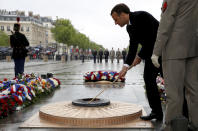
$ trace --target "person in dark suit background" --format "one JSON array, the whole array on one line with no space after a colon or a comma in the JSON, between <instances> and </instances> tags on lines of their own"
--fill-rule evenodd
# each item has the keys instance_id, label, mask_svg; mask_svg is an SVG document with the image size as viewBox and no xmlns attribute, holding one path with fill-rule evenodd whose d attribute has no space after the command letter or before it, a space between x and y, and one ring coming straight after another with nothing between
<instances>
[{"instance_id":1,"label":"person in dark suit background","mask_svg":"<svg viewBox=\"0 0 198 131\"><path fill-rule=\"evenodd\" d=\"M102 47L101 49L100 47L99 53L99 57L100 63L102 63L103 53Z\"/></svg>"},{"instance_id":2,"label":"person in dark suit background","mask_svg":"<svg viewBox=\"0 0 198 131\"><path fill-rule=\"evenodd\" d=\"M85 49L81 49L82 62L83 64L84 62L84 61L86 53Z\"/></svg>"},{"instance_id":3,"label":"person in dark suit background","mask_svg":"<svg viewBox=\"0 0 198 131\"><path fill-rule=\"evenodd\" d=\"M19 32L20 28L20 24L19 23L15 23L17 24L14 24L14 31L15 31L10 37L10 44L13 49L12 57L14 60L15 66L14 70L15 68L15 76L16 78L19 74L23 74L24 72L25 57L27 56L28 49L27 51L26 46L29 46L29 43L25 35Z\"/></svg>"},{"instance_id":4,"label":"person in dark suit background","mask_svg":"<svg viewBox=\"0 0 198 131\"><path fill-rule=\"evenodd\" d=\"M123 63L125 62L125 58L127 54L125 47L122 51Z\"/></svg>"},{"instance_id":5,"label":"person in dark suit background","mask_svg":"<svg viewBox=\"0 0 198 131\"><path fill-rule=\"evenodd\" d=\"M105 59L105 63L108 63L109 52L108 49L105 49L104 53Z\"/></svg>"},{"instance_id":6,"label":"person in dark suit background","mask_svg":"<svg viewBox=\"0 0 198 131\"><path fill-rule=\"evenodd\" d=\"M159 68L156 68L153 64L151 60L151 58L157 33L159 23L152 15L147 12L143 11L130 12L130 10L127 5L126 5L122 3L115 5L111 11L111 15L116 25L118 24L121 27L125 27L123 26L127 25L126 28L130 38L130 42L128 54L122 69L119 74L119 77L124 77L129 69L134 66L138 65L141 61L142 59L145 60L144 73L144 79L146 87L146 92L149 104L152 110L150 114L147 116L141 116L141 119L146 120L150 120L154 119L161 120L163 119L163 115L160 98L156 82L156 78L158 74L163 69ZM142 47L138 54L137 53L138 44L142 44Z\"/></svg>"},{"instance_id":7,"label":"person in dark suit background","mask_svg":"<svg viewBox=\"0 0 198 131\"><path fill-rule=\"evenodd\" d=\"M92 52L92 54L94 59L94 63L96 63L97 51L95 48Z\"/></svg>"}]
</instances>

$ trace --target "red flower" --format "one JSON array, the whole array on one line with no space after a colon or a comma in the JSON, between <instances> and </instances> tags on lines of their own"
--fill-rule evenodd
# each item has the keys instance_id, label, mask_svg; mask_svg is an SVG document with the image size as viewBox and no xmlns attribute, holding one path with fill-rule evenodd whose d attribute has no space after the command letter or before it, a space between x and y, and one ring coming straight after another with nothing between
<instances>
[{"instance_id":1,"label":"red flower","mask_svg":"<svg viewBox=\"0 0 198 131\"><path fill-rule=\"evenodd\" d=\"M3 81L8 81L7 77L6 79L5 77Z\"/></svg>"},{"instance_id":2,"label":"red flower","mask_svg":"<svg viewBox=\"0 0 198 131\"><path fill-rule=\"evenodd\" d=\"M167 6L167 2L164 2L162 8L161 7L162 12L166 12L164 11L166 10L168 5Z\"/></svg>"}]
</instances>

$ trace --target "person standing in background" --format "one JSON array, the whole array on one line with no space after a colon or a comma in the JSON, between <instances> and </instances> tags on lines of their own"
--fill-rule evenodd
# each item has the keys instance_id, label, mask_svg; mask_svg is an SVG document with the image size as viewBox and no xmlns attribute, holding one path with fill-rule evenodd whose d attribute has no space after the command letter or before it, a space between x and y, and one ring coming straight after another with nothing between
<instances>
[{"instance_id":1,"label":"person standing in background","mask_svg":"<svg viewBox=\"0 0 198 131\"><path fill-rule=\"evenodd\" d=\"M97 50L95 48L92 52L93 57L94 61L95 64L96 62L97 54Z\"/></svg>"},{"instance_id":2,"label":"person standing in background","mask_svg":"<svg viewBox=\"0 0 198 131\"><path fill-rule=\"evenodd\" d=\"M113 46L111 52L110 50L110 55L111 63L113 63L115 55L115 50L114 52Z\"/></svg>"},{"instance_id":3,"label":"person standing in background","mask_svg":"<svg viewBox=\"0 0 198 131\"><path fill-rule=\"evenodd\" d=\"M101 49L100 47L99 54L100 63L102 63L103 53L102 47Z\"/></svg>"},{"instance_id":4,"label":"person standing in background","mask_svg":"<svg viewBox=\"0 0 198 131\"><path fill-rule=\"evenodd\" d=\"M118 50L116 52L117 63L119 63L119 60L121 56L121 53L118 47Z\"/></svg>"},{"instance_id":5,"label":"person standing in background","mask_svg":"<svg viewBox=\"0 0 198 131\"><path fill-rule=\"evenodd\" d=\"M105 58L105 63L108 63L109 52L107 48L104 52Z\"/></svg>"},{"instance_id":6,"label":"person standing in background","mask_svg":"<svg viewBox=\"0 0 198 131\"><path fill-rule=\"evenodd\" d=\"M81 49L82 62L83 64L84 62L84 60L86 52L85 49Z\"/></svg>"},{"instance_id":7,"label":"person standing in background","mask_svg":"<svg viewBox=\"0 0 198 131\"><path fill-rule=\"evenodd\" d=\"M125 58L127 53L125 47L122 51L123 63L125 62Z\"/></svg>"},{"instance_id":8,"label":"person standing in background","mask_svg":"<svg viewBox=\"0 0 198 131\"><path fill-rule=\"evenodd\" d=\"M14 60L15 68L14 66L15 73L15 77L19 77L17 76L24 73L24 71L25 58L27 55L28 50L25 48L30 45L29 44L29 43L25 35L19 32L20 28L20 24L19 23L15 23L17 24L14 24L14 31L15 31L10 37L10 44L13 49L12 57Z\"/></svg>"}]
</instances>

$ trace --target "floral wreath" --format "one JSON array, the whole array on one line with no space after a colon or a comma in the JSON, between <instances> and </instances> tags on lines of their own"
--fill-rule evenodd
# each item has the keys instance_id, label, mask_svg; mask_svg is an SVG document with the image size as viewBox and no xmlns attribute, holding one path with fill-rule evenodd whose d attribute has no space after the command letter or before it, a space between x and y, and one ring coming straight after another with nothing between
<instances>
[{"instance_id":1,"label":"floral wreath","mask_svg":"<svg viewBox=\"0 0 198 131\"><path fill-rule=\"evenodd\" d=\"M104 81L108 81L113 82L115 79L117 83L118 82L125 82L125 78L119 78L119 73L118 73L115 71L91 71L93 72L88 72L84 74L84 78L85 82L91 82Z\"/></svg>"}]
</instances>

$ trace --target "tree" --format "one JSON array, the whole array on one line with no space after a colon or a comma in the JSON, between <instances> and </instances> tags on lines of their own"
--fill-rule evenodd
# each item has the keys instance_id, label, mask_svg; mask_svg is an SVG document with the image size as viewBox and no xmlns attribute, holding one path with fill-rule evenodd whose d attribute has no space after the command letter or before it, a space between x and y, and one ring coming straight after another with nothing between
<instances>
[{"instance_id":1,"label":"tree","mask_svg":"<svg viewBox=\"0 0 198 131\"><path fill-rule=\"evenodd\" d=\"M7 34L2 31L0 31L0 46L9 46L9 38Z\"/></svg>"},{"instance_id":2,"label":"tree","mask_svg":"<svg viewBox=\"0 0 198 131\"><path fill-rule=\"evenodd\" d=\"M103 48L102 46L95 43L96 42L91 42L89 38L84 34L80 33L79 31L75 29L69 20L65 19L58 19L55 24L55 27L51 29L52 33L53 33L54 37L57 42L66 44L70 46L70 45L77 46L80 48L86 49L90 48L91 49L97 48L95 49Z\"/></svg>"},{"instance_id":3,"label":"tree","mask_svg":"<svg viewBox=\"0 0 198 131\"><path fill-rule=\"evenodd\" d=\"M69 20L64 19L61 19L57 20L55 24L55 28L51 28L53 29L51 30L54 35L54 37L57 42L64 43L68 45L72 45L72 37L75 33L75 28L74 30L73 26Z\"/></svg>"}]
</instances>

